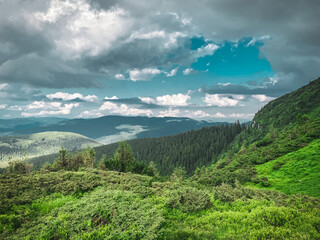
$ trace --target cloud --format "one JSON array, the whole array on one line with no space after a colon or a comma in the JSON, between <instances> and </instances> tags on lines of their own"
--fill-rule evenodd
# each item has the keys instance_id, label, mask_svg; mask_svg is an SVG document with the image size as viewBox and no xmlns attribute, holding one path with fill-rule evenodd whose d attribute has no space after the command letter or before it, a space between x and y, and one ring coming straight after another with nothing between
<instances>
[{"instance_id":1,"label":"cloud","mask_svg":"<svg viewBox=\"0 0 320 240\"><path fill-rule=\"evenodd\" d=\"M99 110L100 112L103 111L108 110L109 113L114 114L119 114L125 116L134 116L145 115L149 117L153 115L153 114L152 110L148 109L143 109L132 107L134 108L132 108L125 104L118 105L115 103L107 101L100 106Z\"/></svg>"},{"instance_id":2,"label":"cloud","mask_svg":"<svg viewBox=\"0 0 320 240\"><path fill-rule=\"evenodd\" d=\"M288 85L291 81L283 79L281 80L277 77L275 78L271 78L265 79L260 83L255 83L254 85L250 82L251 85L239 84L233 84L229 83L223 84L217 83L209 88L203 87L201 89L202 92L210 94L220 94L243 95L261 95L259 94L268 95L274 97L280 96L284 94L288 91Z\"/></svg>"},{"instance_id":3,"label":"cloud","mask_svg":"<svg viewBox=\"0 0 320 240\"><path fill-rule=\"evenodd\" d=\"M185 111L186 117L193 118L206 118L211 117L211 114L210 114L206 112L201 110L191 111L187 110Z\"/></svg>"},{"instance_id":4,"label":"cloud","mask_svg":"<svg viewBox=\"0 0 320 240\"><path fill-rule=\"evenodd\" d=\"M126 77L122 74L116 74L115 73L114 78L120 80L124 80L125 78Z\"/></svg>"},{"instance_id":5,"label":"cloud","mask_svg":"<svg viewBox=\"0 0 320 240\"><path fill-rule=\"evenodd\" d=\"M239 101L237 100L222 96L218 94L212 94L214 95L208 94L206 94L204 99L203 97L203 102L206 103L207 106L215 106L222 107L231 106L235 106L237 105Z\"/></svg>"},{"instance_id":6,"label":"cloud","mask_svg":"<svg viewBox=\"0 0 320 240\"><path fill-rule=\"evenodd\" d=\"M125 104L121 104L118 108L111 111L111 112L115 114L119 114L125 116L135 116L144 115L149 117L153 115L153 114L152 110L148 109L131 108L129 107Z\"/></svg>"},{"instance_id":7,"label":"cloud","mask_svg":"<svg viewBox=\"0 0 320 240\"><path fill-rule=\"evenodd\" d=\"M74 107L78 107L79 103L62 104L61 102L52 102L37 101L25 106L24 106L23 110L25 111L21 113L21 116L26 117L40 116L57 115L68 115ZM21 110L23 109L18 107L17 110Z\"/></svg>"},{"instance_id":8,"label":"cloud","mask_svg":"<svg viewBox=\"0 0 320 240\"><path fill-rule=\"evenodd\" d=\"M180 110L179 109L175 109L169 108L169 109L158 112L160 113L156 116L159 117L179 117L180 113Z\"/></svg>"},{"instance_id":9,"label":"cloud","mask_svg":"<svg viewBox=\"0 0 320 240\"><path fill-rule=\"evenodd\" d=\"M274 97L269 97L265 95L261 94L256 94L258 95L253 95L251 96L261 102L268 102L275 99Z\"/></svg>"},{"instance_id":10,"label":"cloud","mask_svg":"<svg viewBox=\"0 0 320 240\"><path fill-rule=\"evenodd\" d=\"M53 94L50 94L46 95L47 98L52 100L55 99L64 100L62 101L80 100L90 102L96 101L98 98L97 96L93 95L83 96L83 95L79 93L75 93L71 94L62 92L57 92Z\"/></svg>"},{"instance_id":11,"label":"cloud","mask_svg":"<svg viewBox=\"0 0 320 240\"><path fill-rule=\"evenodd\" d=\"M118 97L114 96L110 97L112 98L106 97L103 99L107 100L118 100Z\"/></svg>"},{"instance_id":12,"label":"cloud","mask_svg":"<svg viewBox=\"0 0 320 240\"><path fill-rule=\"evenodd\" d=\"M175 68L173 69L168 73L166 73L166 76L169 77L175 76L177 73L179 68Z\"/></svg>"},{"instance_id":13,"label":"cloud","mask_svg":"<svg viewBox=\"0 0 320 240\"><path fill-rule=\"evenodd\" d=\"M164 106L187 106L188 104L188 102L187 101L191 99L190 95L189 94L185 94L179 93L178 94L168 95L159 96L155 98L149 97L139 97L140 100L145 103L150 104L154 104Z\"/></svg>"},{"instance_id":14,"label":"cloud","mask_svg":"<svg viewBox=\"0 0 320 240\"><path fill-rule=\"evenodd\" d=\"M137 69L134 69L129 71L130 80L134 81L138 81L142 80L146 81L150 80L155 76L160 74L162 72L159 69L155 68L146 68L141 70Z\"/></svg>"},{"instance_id":15,"label":"cloud","mask_svg":"<svg viewBox=\"0 0 320 240\"><path fill-rule=\"evenodd\" d=\"M192 74L190 73L194 70L191 68L186 68L188 69L183 70L183 75L187 75Z\"/></svg>"},{"instance_id":16,"label":"cloud","mask_svg":"<svg viewBox=\"0 0 320 240\"><path fill-rule=\"evenodd\" d=\"M228 117L224 114L220 112L217 112L217 113L213 115L213 117L218 118L224 118Z\"/></svg>"},{"instance_id":17,"label":"cloud","mask_svg":"<svg viewBox=\"0 0 320 240\"><path fill-rule=\"evenodd\" d=\"M219 47L220 46L210 43L208 45L204 46L201 47L196 50L195 55L196 58L200 58L208 55L213 55L213 54Z\"/></svg>"},{"instance_id":18,"label":"cloud","mask_svg":"<svg viewBox=\"0 0 320 240\"><path fill-rule=\"evenodd\" d=\"M14 111L21 111L24 109L22 107L17 105L12 105L14 106L11 106L7 109Z\"/></svg>"},{"instance_id":19,"label":"cloud","mask_svg":"<svg viewBox=\"0 0 320 240\"><path fill-rule=\"evenodd\" d=\"M131 125L123 124L125 125L120 125L115 128L118 130L122 130L117 134L101 137L97 139L94 139L97 141L104 144L108 144L121 141L135 139L139 133L149 130L144 127L145 126L137 125Z\"/></svg>"},{"instance_id":20,"label":"cloud","mask_svg":"<svg viewBox=\"0 0 320 240\"><path fill-rule=\"evenodd\" d=\"M229 115L230 118L234 118L239 119L237 118L246 119L253 119L251 118L255 115L252 113L247 114L243 113L234 113Z\"/></svg>"},{"instance_id":21,"label":"cloud","mask_svg":"<svg viewBox=\"0 0 320 240\"><path fill-rule=\"evenodd\" d=\"M7 83L3 83L5 84L0 84L0 90L1 90L9 86Z\"/></svg>"}]
</instances>

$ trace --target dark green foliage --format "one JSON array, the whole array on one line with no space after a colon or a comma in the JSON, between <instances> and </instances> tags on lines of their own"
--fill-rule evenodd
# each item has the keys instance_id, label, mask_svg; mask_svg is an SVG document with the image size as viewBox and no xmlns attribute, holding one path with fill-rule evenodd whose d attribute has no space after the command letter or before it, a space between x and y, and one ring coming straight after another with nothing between
<instances>
[{"instance_id":1,"label":"dark green foliage","mask_svg":"<svg viewBox=\"0 0 320 240\"><path fill-rule=\"evenodd\" d=\"M319 114L320 92L320 78L307 85L291 93L285 95L270 102L259 111L256 113L254 118L252 122L256 127L260 126L260 128L268 130L272 127L281 128L285 127L292 123L296 122L298 117L299 124L303 124L304 119L303 114L315 115Z\"/></svg>"},{"instance_id":2,"label":"dark green foliage","mask_svg":"<svg viewBox=\"0 0 320 240\"><path fill-rule=\"evenodd\" d=\"M130 172L140 174L145 174L150 176L154 176L157 175L157 170L155 167L154 163L149 164L149 166L142 162L138 161L134 158L132 150L130 145L126 142L119 142L113 158L106 159L106 155L102 155L102 157L100 160L99 165L100 169L106 169L114 171L125 172Z\"/></svg>"},{"instance_id":3,"label":"dark green foliage","mask_svg":"<svg viewBox=\"0 0 320 240\"><path fill-rule=\"evenodd\" d=\"M212 187L200 184L190 179L176 179L172 182L157 182L151 177L125 173L87 169L79 169L78 173L65 171L42 173L38 172L21 175L5 175L0 178L1 209L0 216L0 239L80 239L119 239L207 239L260 239L265 237L277 239L285 233L288 238L316 239L320 237L320 203L319 199L302 196L289 196L276 191L268 191L243 187L238 183L233 186L224 184L218 187ZM199 172L208 171L200 168Z\"/></svg>"},{"instance_id":4,"label":"dark green foliage","mask_svg":"<svg viewBox=\"0 0 320 240\"><path fill-rule=\"evenodd\" d=\"M170 208L177 209L179 209L184 212L193 212L202 210L207 208L211 205L210 198L210 197L207 191L201 190L191 187L180 187L169 191L167 191L166 195L167 199L168 197L167 204Z\"/></svg>"},{"instance_id":5,"label":"dark green foliage","mask_svg":"<svg viewBox=\"0 0 320 240\"><path fill-rule=\"evenodd\" d=\"M9 174L12 173L22 174L26 174L32 171L32 164L26 163L28 162L23 162L20 160L17 160L9 162L9 167L8 165L7 171Z\"/></svg>"},{"instance_id":6,"label":"dark green foliage","mask_svg":"<svg viewBox=\"0 0 320 240\"><path fill-rule=\"evenodd\" d=\"M197 168L217 160L220 153L227 149L228 144L235 138L235 136L245 129L245 125L238 122L234 124L206 127L199 130L195 130L173 136L170 136L158 138L151 138L131 140L128 142L132 148L134 158L147 164L153 160L161 175L170 175L176 167L184 167L188 175L191 175ZM104 153L107 158L111 158L117 147L117 143L95 148L99 160Z\"/></svg>"}]
</instances>

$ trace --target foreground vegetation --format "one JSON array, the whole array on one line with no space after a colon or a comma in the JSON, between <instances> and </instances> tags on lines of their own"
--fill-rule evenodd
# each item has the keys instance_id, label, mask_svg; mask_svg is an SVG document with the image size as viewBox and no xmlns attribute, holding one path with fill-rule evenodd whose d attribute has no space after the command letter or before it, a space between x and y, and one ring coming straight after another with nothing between
<instances>
[{"instance_id":1,"label":"foreground vegetation","mask_svg":"<svg viewBox=\"0 0 320 240\"><path fill-rule=\"evenodd\" d=\"M0 180L1 207L0 212L0 235L2 239L154 239L286 239L315 239L320 238L320 199L298 195L289 196L279 192L262 190L243 187L238 183L233 187L227 184L215 187L202 185L183 177L183 172L177 170L171 177L171 181L158 181L153 177L119 172L90 169L83 169L77 172L64 171L40 173L36 172L17 176L13 174L2 176Z\"/></svg>"}]
</instances>

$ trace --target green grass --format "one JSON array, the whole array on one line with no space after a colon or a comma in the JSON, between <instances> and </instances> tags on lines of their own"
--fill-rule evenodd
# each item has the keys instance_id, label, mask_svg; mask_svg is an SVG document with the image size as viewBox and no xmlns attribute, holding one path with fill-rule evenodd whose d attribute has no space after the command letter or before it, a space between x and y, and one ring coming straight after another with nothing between
<instances>
[{"instance_id":1,"label":"green grass","mask_svg":"<svg viewBox=\"0 0 320 240\"><path fill-rule=\"evenodd\" d=\"M288 194L296 194L298 193L305 194L316 197L320 197L320 139L317 139L308 144L308 146L294 152L285 155L281 157L261 165L257 165L256 168L258 173L258 177L266 177L268 180L269 188L276 189ZM257 186L261 187L261 183Z\"/></svg>"}]
</instances>

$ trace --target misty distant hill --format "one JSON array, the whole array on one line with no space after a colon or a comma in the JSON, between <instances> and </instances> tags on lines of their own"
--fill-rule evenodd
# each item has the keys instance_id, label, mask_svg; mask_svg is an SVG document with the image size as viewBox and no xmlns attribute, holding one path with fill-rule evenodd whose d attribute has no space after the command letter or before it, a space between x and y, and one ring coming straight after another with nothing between
<instances>
[{"instance_id":1,"label":"misty distant hill","mask_svg":"<svg viewBox=\"0 0 320 240\"><path fill-rule=\"evenodd\" d=\"M163 118L135 117L113 116L105 116L100 118L88 119L54 119L50 118L38 119L25 119L21 120L21 124L18 124L10 128L4 129L2 123L2 128L0 132L5 133L8 135L20 135L37 133L49 131L70 132L77 133L96 140L96 141L107 144L123 140L128 140L138 138L160 137L164 136L173 135L191 130L196 130L206 126L218 125L222 124L220 123L205 121L199 121L188 118L177 118L167 117ZM5 120L0 120L0 124Z\"/></svg>"},{"instance_id":2,"label":"misty distant hill","mask_svg":"<svg viewBox=\"0 0 320 240\"><path fill-rule=\"evenodd\" d=\"M7 165L10 160L14 160L18 159L23 160L30 158L56 153L58 153L60 148L63 147L69 151L79 150L88 146L93 146L91 147L99 146L100 144L82 135L68 132L43 132L34 134L18 136L4 136L0 137L0 166L3 167Z\"/></svg>"}]
</instances>

